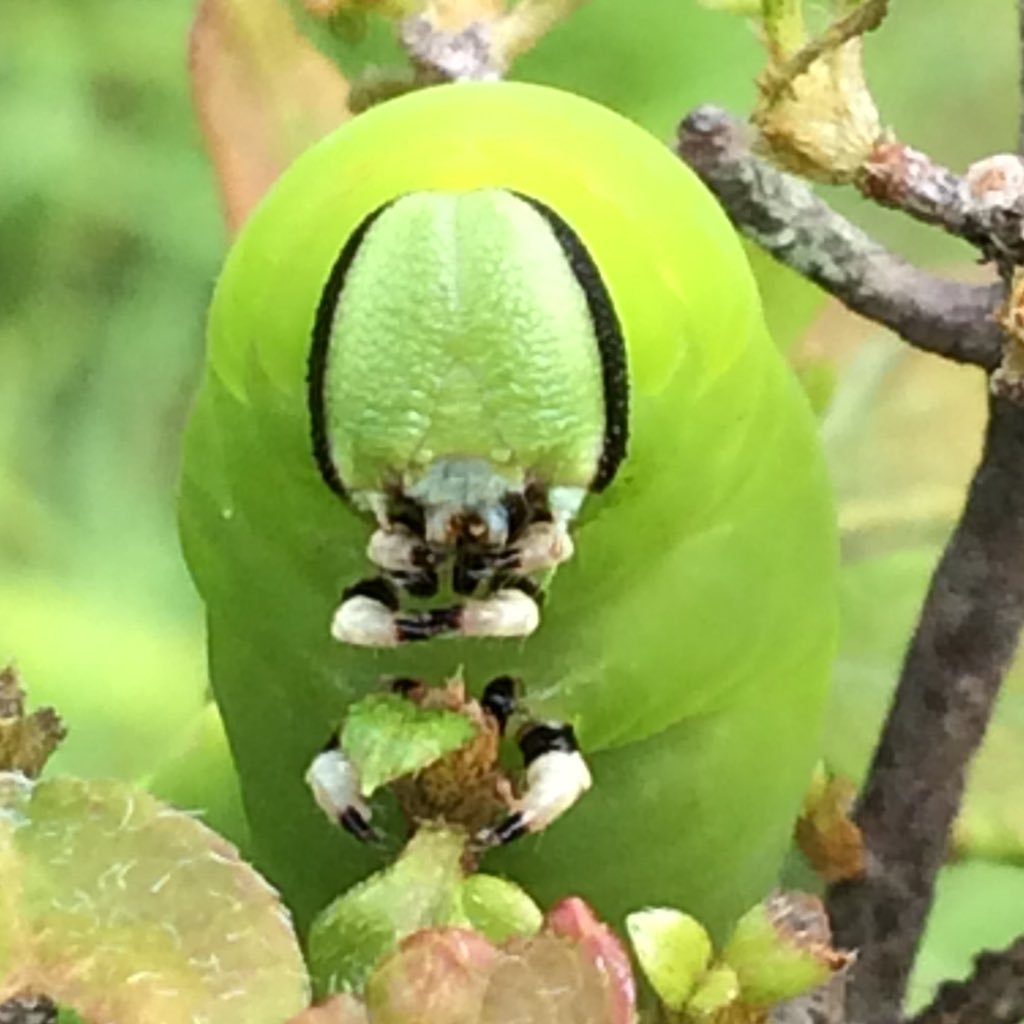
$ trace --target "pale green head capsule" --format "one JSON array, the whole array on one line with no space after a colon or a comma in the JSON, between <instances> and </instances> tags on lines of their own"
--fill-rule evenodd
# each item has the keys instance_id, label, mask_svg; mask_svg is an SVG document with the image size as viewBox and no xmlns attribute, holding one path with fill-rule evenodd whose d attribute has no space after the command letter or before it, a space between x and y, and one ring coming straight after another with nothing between
<instances>
[{"instance_id":1,"label":"pale green head capsule","mask_svg":"<svg viewBox=\"0 0 1024 1024\"><path fill-rule=\"evenodd\" d=\"M441 635L522 636L538 624L535 574L548 572L573 553L568 529L588 492L608 486L625 454L628 429L628 395L625 350L619 322L599 273L580 238L556 213L537 201L500 188L459 192L423 191L402 196L368 215L345 243L321 295L308 368L314 453L326 484L378 520L368 553L381 574L348 588L334 622L333 634L345 642L381 647ZM399 612L399 594L433 597L449 572L451 589L474 600L415 612Z\"/></svg>"}]
</instances>

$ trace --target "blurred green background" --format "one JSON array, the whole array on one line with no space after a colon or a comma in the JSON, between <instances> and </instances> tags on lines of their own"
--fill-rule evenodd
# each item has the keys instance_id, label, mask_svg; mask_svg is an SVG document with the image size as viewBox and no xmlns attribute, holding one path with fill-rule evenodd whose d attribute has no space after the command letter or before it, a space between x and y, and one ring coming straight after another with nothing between
<instances>
[{"instance_id":1,"label":"blurred green background","mask_svg":"<svg viewBox=\"0 0 1024 1024\"><path fill-rule=\"evenodd\" d=\"M211 819L237 839L244 834L231 794L217 788L218 724L205 705L202 613L178 553L174 505L179 438L201 362L204 309L227 241L215 185L190 100L185 41L195 6L191 1L90 0L45 4L1 0L0 54L0 661L15 660L36 702L56 704L72 730L53 767L78 774L160 779L163 789L208 808ZM861 773L929 572L956 514L981 435L983 383L978 375L908 353L876 329L828 307L816 291L754 253L774 333L809 379L835 382L822 427L839 492L844 541L844 634L837 670L829 759L849 774ZM689 0L594 0L522 61L518 74L580 91L626 112L668 140L681 113L706 100L749 111L760 57L755 33L743 19L706 10ZM1012 0L902 0L868 44L867 73L884 119L905 139L959 170L977 156L1012 147L1017 117L1014 6ZM915 986L920 997L938 977L964 972L970 952L1024 931L1024 818L1024 673L1017 671L978 769L957 841L974 860L949 869ZM968 249L839 192L834 200L892 246L922 263L971 274Z\"/></svg>"}]
</instances>

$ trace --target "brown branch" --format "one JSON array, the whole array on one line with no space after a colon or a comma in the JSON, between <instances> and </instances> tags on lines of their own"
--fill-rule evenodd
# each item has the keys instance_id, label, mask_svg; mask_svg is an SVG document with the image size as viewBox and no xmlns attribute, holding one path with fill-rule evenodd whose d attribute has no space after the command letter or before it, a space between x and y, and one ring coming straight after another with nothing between
<instances>
[{"instance_id":1,"label":"brown branch","mask_svg":"<svg viewBox=\"0 0 1024 1024\"><path fill-rule=\"evenodd\" d=\"M1002 952L986 952L977 957L973 974L965 981L947 982L940 987L933 1002L913 1018L910 1024L1014 1024L1024 1018L1024 935Z\"/></svg>"},{"instance_id":2,"label":"brown branch","mask_svg":"<svg viewBox=\"0 0 1024 1024\"><path fill-rule=\"evenodd\" d=\"M945 280L911 265L880 245L822 201L807 184L753 155L744 140L745 128L724 110L707 105L692 112L680 125L678 152L717 196L737 228L779 260L821 286L854 311L889 327L911 344L926 351L991 370L1000 364L1004 336L993 315L1005 295L1002 285L973 285Z\"/></svg>"},{"instance_id":3,"label":"brown branch","mask_svg":"<svg viewBox=\"0 0 1024 1024\"><path fill-rule=\"evenodd\" d=\"M829 908L838 945L860 951L848 988L847 1019L858 1024L894 1024L901 1019L902 999L932 899L936 875L945 860L949 830L960 805L967 766L981 742L1024 621L1024 408L993 396L984 450L960 521L935 572L856 814L868 850L864 876L830 887ZM974 286L942 281L890 253L830 208L804 184L752 155L739 125L723 111L705 106L689 116L680 128L679 153L714 191L739 229L785 263L821 285L854 310L888 326L917 347L991 370L999 365L1005 336L992 315L1005 297L1005 285ZM893 205L967 237L974 229L964 217L965 184L930 162L925 176L910 182L942 188L905 187ZM974 199L991 200L982 187Z\"/></svg>"},{"instance_id":4,"label":"brown branch","mask_svg":"<svg viewBox=\"0 0 1024 1024\"><path fill-rule=\"evenodd\" d=\"M1024 261L1024 162L1014 155L995 156L972 166L965 177L961 177L923 153L895 140L882 140L875 147L858 176L857 184L863 194L883 206L901 210L919 221L936 226L978 248L984 258L995 262L1005 277L1009 277L1013 267Z\"/></svg>"},{"instance_id":5,"label":"brown branch","mask_svg":"<svg viewBox=\"0 0 1024 1024\"><path fill-rule=\"evenodd\" d=\"M835 975L827 982L808 993L772 1007L768 1019L768 1024L845 1024L845 993L848 977L845 971Z\"/></svg>"},{"instance_id":6,"label":"brown branch","mask_svg":"<svg viewBox=\"0 0 1024 1024\"><path fill-rule=\"evenodd\" d=\"M971 484L964 512L935 572L855 817L868 846L867 871L861 879L833 885L827 898L837 942L860 953L849 990L848 1020L881 1024L898 1020L904 991L932 899L935 878L946 857L948 834L962 798L966 767L981 741L1024 620L1024 408L993 397L982 459Z\"/></svg>"},{"instance_id":7,"label":"brown branch","mask_svg":"<svg viewBox=\"0 0 1024 1024\"><path fill-rule=\"evenodd\" d=\"M962 205L963 179L925 154L895 140L888 139L878 143L865 166L858 185L866 196L887 207L898 209L927 224L940 226L952 234L965 237L967 212Z\"/></svg>"},{"instance_id":8,"label":"brown branch","mask_svg":"<svg viewBox=\"0 0 1024 1024\"><path fill-rule=\"evenodd\" d=\"M400 29L400 40L417 70L417 84L448 81L488 81L500 79L516 59L529 50L554 27L587 0L522 0L500 17L484 16L456 28L447 28L439 23L432 5L428 3L423 12L403 19Z\"/></svg>"},{"instance_id":9,"label":"brown branch","mask_svg":"<svg viewBox=\"0 0 1024 1024\"><path fill-rule=\"evenodd\" d=\"M401 42L420 72L423 83L430 81L491 81L500 79L504 69L492 46L489 25L483 22L474 22L457 31L447 31L437 27L428 15L415 15L405 19L401 24L400 33Z\"/></svg>"}]
</instances>

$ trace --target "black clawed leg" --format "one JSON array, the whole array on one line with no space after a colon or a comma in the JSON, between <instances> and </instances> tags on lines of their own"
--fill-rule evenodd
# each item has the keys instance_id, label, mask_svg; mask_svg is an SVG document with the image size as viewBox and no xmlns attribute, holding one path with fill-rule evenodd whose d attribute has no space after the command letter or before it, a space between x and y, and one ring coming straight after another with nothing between
<instances>
[{"instance_id":1,"label":"black clawed leg","mask_svg":"<svg viewBox=\"0 0 1024 1024\"><path fill-rule=\"evenodd\" d=\"M508 721L516 710L520 685L516 679L510 676L500 676L490 681L486 686L483 692L480 703L484 710L490 714L498 723L500 732L504 734Z\"/></svg>"},{"instance_id":2,"label":"black clawed leg","mask_svg":"<svg viewBox=\"0 0 1024 1024\"><path fill-rule=\"evenodd\" d=\"M349 807L340 814L339 821L341 826L360 841L366 843L382 843L382 837L363 817L355 808Z\"/></svg>"},{"instance_id":3,"label":"black clawed leg","mask_svg":"<svg viewBox=\"0 0 1024 1024\"><path fill-rule=\"evenodd\" d=\"M462 595L472 595L478 588L493 572L491 557L482 550L460 546L455 558L452 568L452 588L455 593Z\"/></svg>"},{"instance_id":4,"label":"black clawed leg","mask_svg":"<svg viewBox=\"0 0 1024 1024\"><path fill-rule=\"evenodd\" d=\"M399 597L395 585L388 579L382 576L361 580L345 589L342 594L342 602L355 597L366 597L378 602L393 612L399 609Z\"/></svg>"},{"instance_id":5,"label":"black clawed leg","mask_svg":"<svg viewBox=\"0 0 1024 1024\"><path fill-rule=\"evenodd\" d=\"M408 698L418 691L424 688L424 682L410 677L401 677L393 680L390 684L390 689L392 693Z\"/></svg>"},{"instance_id":6,"label":"black clawed leg","mask_svg":"<svg viewBox=\"0 0 1024 1024\"><path fill-rule=\"evenodd\" d=\"M415 571L390 571L387 575L399 589L414 597L426 598L435 596L439 587L438 573L433 568L425 568Z\"/></svg>"},{"instance_id":7,"label":"black clawed leg","mask_svg":"<svg viewBox=\"0 0 1024 1024\"><path fill-rule=\"evenodd\" d=\"M517 738L517 742L523 757L524 766L528 767L541 756L554 752L575 753L579 750L573 727L567 723L557 722L531 722L524 727Z\"/></svg>"},{"instance_id":8,"label":"black clawed leg","mask_svg":"<svg viewBox=\"0 0 1024 1024\"><path fill-rule=\"evenodd\" d=\"M524 495L517 492L509 492L502 498L502 504L506 514L508 526L507 535L509 542L514 542L529 523L531 518L531 510Z\"/></svg>"},{"instance_id":9,"label":"black clawed leg","mask_svg":"<svg viewBox=\"0 0 1024 1024\"><path fill-rule=\"evenodd\" d=\"M507 589L518 590L532 598L539 608L544 606L545 594L541 586L528 576L504 573L495 574L489 586L492 591Z\"/></svg>"},{"instance_id":10,"label":"black clawed leg","mask_svg":"<svg viewBox=\"0 0 1024 1024\"><path fill-rule=\"evenodd\" d=\"M495 826L478 833L475 841L482 847L506 844L528 832L535 833L542 831L563 815L592 786L592 778L585 762L579 753L573 728L566 723L553 721L543 722L529 722L519 733L518 740L526 768L526 788L510 805L511 813Z\"/></svg>"},{"instance_id":11,"label":"black clawed leg","mask_svg":"<svg viewBox=\"0 0 1024 1024\"><path fill-rule=\"evenodd\" d=\"M400 642L412 642L425 641L440 636L452 634L459 632L462 611L462 607L458 605L442 608L402 614L395 617L395 628Z\"/></svg>"},{"instance_id":12,"label":"black clawed leg","mask_svg":"<svg viewBox=\"0 0 1024 1024\"><path fill-rule=\"evenodd\" d=\"M492 847L506 844L526 834L529 830L523 815L519 813L514 813L506 818L496 826L484 830L478 834L477 841L481 846Z\"/></svg>"}]
</instances>

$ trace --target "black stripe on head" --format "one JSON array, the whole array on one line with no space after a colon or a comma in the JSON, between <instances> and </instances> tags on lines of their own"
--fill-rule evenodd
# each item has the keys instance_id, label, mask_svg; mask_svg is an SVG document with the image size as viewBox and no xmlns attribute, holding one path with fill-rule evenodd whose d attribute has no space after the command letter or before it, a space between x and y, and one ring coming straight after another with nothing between
<instances>
[{"instance_id":1,"label":"black stripe on head","mask_svg":"<svg viewBox=\"0 0 1024 1024\"><path fill-rule=\"evenodd\" d=\"M555 211L537 199L514 191L515 196L528 204L546 220L568 261L571 269L585 296L601 359L605 412L605 427L602 451L590 489L599 493L610 484L627 452L628 438L629 394L626 351L620 323L607 288L595 263L579 236Z\"/></svg>"},{"instance_id":2,"label":"black stripe on head","mask_svg":"<svg viewBox=\"0 0 1024 1024\"><path fill-rule=\"evenodd\" d=\"M307 368L307 400L311 423L313 454L322 477L329 487L339 495L345 498L346 490L332 456L327 431L325 380L336 311L348 272L368 231L381 214L390 206L390 201L375 209L362 220L345 242L331 270L321 295L315 317Z\"/></svg>"}]
</instances>

